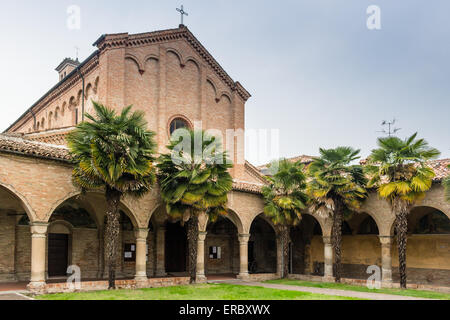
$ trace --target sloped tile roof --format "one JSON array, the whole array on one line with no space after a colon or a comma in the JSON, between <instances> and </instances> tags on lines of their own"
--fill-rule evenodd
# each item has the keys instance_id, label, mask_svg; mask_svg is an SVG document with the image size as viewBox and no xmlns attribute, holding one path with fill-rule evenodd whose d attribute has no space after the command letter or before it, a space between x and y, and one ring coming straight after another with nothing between
<instances>
[{"instance_id":1,"label":"sloped tile roof","mask_svg":"<svg viewBox=\"0 0 450 320\"><path fill-rule=\"evenodd\" d=\"M38 142L28 140L10 135L0 134L0 151L4 152L13 153L17 153L25 155L69 162L73 159L71 157L68 148L64 146L60 146Z\"/></svg>"},{"instance_id":2,"label":"sloped tile roof","mask_svg":"<svg viewBox=\"0 0 450 320\"><path fill-rule=\"evenodd\" d=\"M233 190L238 191L249 192L247 193L261 194L262 192L262 186L263 188L264 184L259 184L247 182L243 181L235 180L233 184Z\"/></svg>"},{"instance_id":3,"label":"sloped tile roof","mask_svg":"<svg viewBox=\"0 0 450 320\"><path fill-rule=\"evenodd\" d=\"M443 159L431 161L429 163L430 167L432 167L436 175L435 179L436 181L440 181L446 177L450 175L450 170L448 167L450 164L450 158L446 158L448 159Z\"/></svg>"}]
</instances>

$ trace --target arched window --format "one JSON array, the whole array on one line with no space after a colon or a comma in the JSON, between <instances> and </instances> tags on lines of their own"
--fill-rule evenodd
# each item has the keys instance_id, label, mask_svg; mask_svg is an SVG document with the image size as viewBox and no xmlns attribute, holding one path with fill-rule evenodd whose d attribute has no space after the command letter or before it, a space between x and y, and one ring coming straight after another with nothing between
<instances>
[{"instance_id":1,"label":"arched window","mask_svg":"<svg viewBox=\"0 0 450 320\"><path fill-rule=\"evenodd\" d=\"M182 118L175 118L170 124L170 135L174 134L172 133L179 129L185 128L189 129L190 127L189 123L184 119Z\"/></svg>"},{"instance_id":2,"label":"arched window","mask_svg":"<svg viewBox=\"0 0 450 320\"><path fill-rule=\"evenodd\" d=\"M419 221L415 228L414 234L450 234L450 220L445 214L438 210L429 213L422 217Z\"/></svg>"},{"instance_id":3,"label":"arched window","mask_svg":"<svg viewBox=\"0 0 450 320\"><path fill-rule=\"evenodd\" d=\"M361 223L359 229L358 234L363 235L378 235L379 233L379 231L377 225L375 221L372 217L369 216Z\"/></svg>"}]
</instances>

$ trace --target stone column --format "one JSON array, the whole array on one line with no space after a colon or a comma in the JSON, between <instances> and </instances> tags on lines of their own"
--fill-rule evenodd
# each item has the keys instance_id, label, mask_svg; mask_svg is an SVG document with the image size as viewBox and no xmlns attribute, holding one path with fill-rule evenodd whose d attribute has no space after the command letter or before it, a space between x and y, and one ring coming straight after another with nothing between
<instances>
[{"instance_id":1,"label":"stone column","mask_svg":"<svg viewBox=\"0 0 450 320\"><path fill-rule=\"evenodd\" d=\"M324 245L324 274L323 281L326 282L333 282L336 280L333 276L333 248L331 242L331 237L325 237L324 235L323 239Z\"/></svg>"},{"instance_id":2,"label":"stone column","mask_svg":"<svg viewBox=\"0 0 450 320\"><path fill-rule=\"evenodd\" d=\"M97 277L98 279L102 279L104 278L105 270L105 260L104 245L105 247L104 240L104 232L103 228L99 228L98 231L98 243L99 247L98 258L98 270Z\"/></svg>"},{"instance_id":3,"label":"stone column","mask_svg":"<svg viewBox=\"0 0 450 320\"><path fill-rule=\"evenodd\" d=\"M392 237L390 236L380 236L381 247L382 269L382 285L386 287L391 287L392 285L392 264L391 253Z\"/></svg>"},{"instance_id":4,"label":"stone column","mask_svg":"<svg viewBox=\"0 0 450 320\"><path fill-rule=\"evenodd\" d=\"M240 255L240 271L238 277L240 279L244 280L249 278L248 261L248 243L250 238L250 234L241 234L239 235Z\"/></svg>"},{"instance_id":5,"label":"stone column","mask_svg":"<svg viewBox=\"0 0 450 320\"><path fill-rule=\"evenodd\" d=\"M200 231L198 235L197 261L196 280L197 283L202 283L206 282L207 279L205 275L205 242L207 234L207 232L204 232Z\"/></svg>"},{"instance_id":6,"label":"stone column","mask_svg":"<svg viewBox=\"0 0 450 320\"><path fill-rule=\"evenodd\" d=\"M143 229L139 229L135 230L136 244L136 271L135 280L138 282L145 282L147 279L147 271L146 273L147 265L147 240L149 229Z\"/></svg>"},{"instance_id":7,"label":"stone column","mask_svg":"<svg viewBox=\"0 0 450 320\"><path fill-rule=\"evenodd\" d=\"M158 226L156 232L156 268L155 275L158 277L163 277L167 275L166 271L165 270L165 233L166 229L165 226Z\"/></svg>"},{"instance_id":8,"label":"stone column","mask_svg":"<svg viewBox=\"0 0 450 320\"><path fill-rule=\"evenodd\" d=\"M28 289L34 292L38 291L43 290L46 284L46 280L45 276L46 272L46 242L48 226L48 223L33 223L31 226L31 236L32 240L31 247L31 279L28 285Z\"/></svg>"}]
</instances>

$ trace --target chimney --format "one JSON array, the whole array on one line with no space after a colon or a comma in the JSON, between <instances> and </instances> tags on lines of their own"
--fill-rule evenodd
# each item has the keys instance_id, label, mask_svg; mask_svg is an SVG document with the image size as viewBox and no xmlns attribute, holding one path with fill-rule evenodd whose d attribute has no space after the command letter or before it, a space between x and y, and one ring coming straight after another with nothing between
<instances>
[{"instance_id":1,"label":"chimney","mask_svg":"<svg viewBox=\"0 0 450 320\"><path fill-rule=\"evenodd\" d=\"M61 64L55 69L59 74L59 81L61 81L73 71L76 67L80 65L80 61L79 63L78 59L74 60L70 58L65 58Z\"/></svg>"}]
</instances>

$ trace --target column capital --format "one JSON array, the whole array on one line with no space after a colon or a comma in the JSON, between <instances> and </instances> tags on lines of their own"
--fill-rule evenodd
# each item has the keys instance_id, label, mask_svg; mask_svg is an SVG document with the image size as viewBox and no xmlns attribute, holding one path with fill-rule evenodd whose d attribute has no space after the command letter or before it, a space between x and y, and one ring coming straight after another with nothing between
<instances>
[{"instance_id":1,"label":"column capital","mask_svg":"<svg viewBox=\"0 0 450 320\"><path fill-rule=\"evenodd\" d=\"M134 230L135 236L137 241L142 240L146 241L148 236L149 230L148 228L138 228Z\"/></svg>"},{"instance_id":2,"label":"column capital","mask_svg":"<svg viewBox=\"0 0 450 320\"><path fill-rule=\"evenodd\" d=\"M201 231L198 233L198 241L205 241L207 234L207 232Z\"/></svg>"},{"instance_id":3,"label":"column capital","mask_svg":"<svg viewBox=\"0 0 450 320\"><path fill-rule=\"evenodd\" d=\"M329 236L324 236L322 237L323 239L323 243L326 245L330 245L332 244L331 239L331 237Z\"/></svg>"},{"instance_id":4,"label":"column capital","mask_svg":"<svg viewBox=\"0 0 450 320\"><path fill-rule=\"evenodd\" d=\"M391 245L393 241L393 237L391 236L379 236L380 242L383 245Z\"/></svg>"},{"instance_id":5,"label":"column capital","mask_svg":"<svg viewBox=\"0 0 450 320\"><path fill-rule=\"evenodd\" d=\"M242 243L248 243L251 235L249 234L239 234L239 242Z\"/></svg>"},{"instance_id":6,"label":"column capital","mask_svg":"<svg viewBox=\"0 0 450 320\"><path fill-rule=\"evenodd\" d=\"M47 233L48 229L49 223L45 222L33 222L30 227L32 236L35 237L45 237Z\"/></svg>"}]
</instances>

